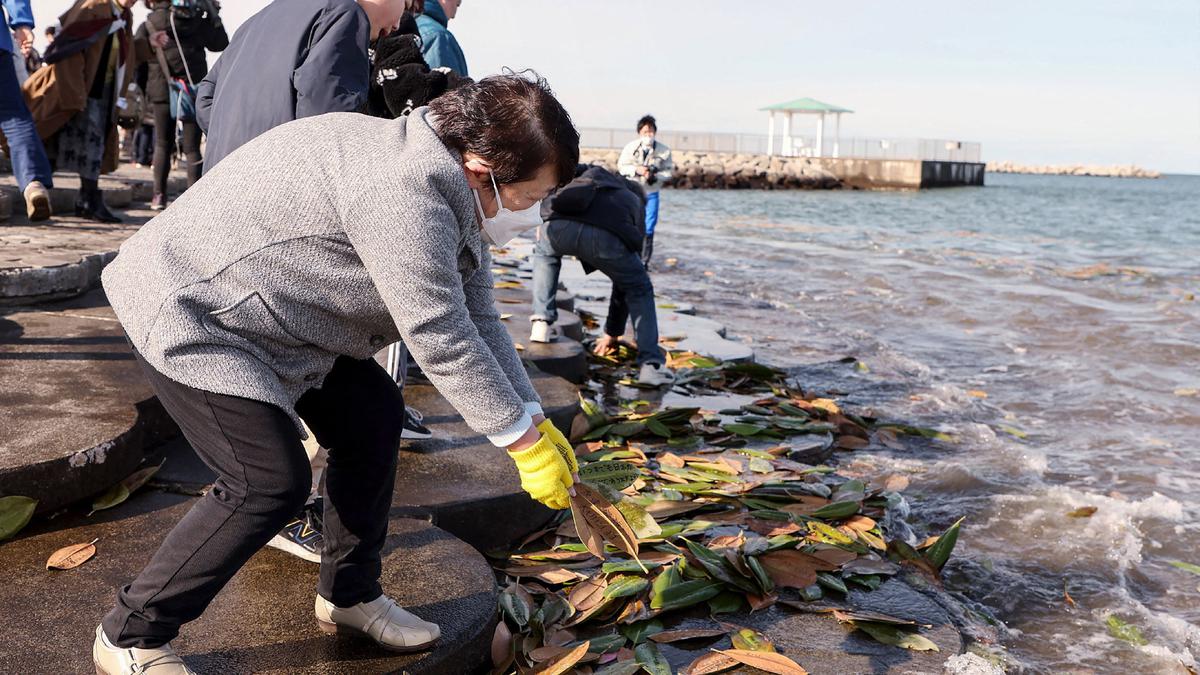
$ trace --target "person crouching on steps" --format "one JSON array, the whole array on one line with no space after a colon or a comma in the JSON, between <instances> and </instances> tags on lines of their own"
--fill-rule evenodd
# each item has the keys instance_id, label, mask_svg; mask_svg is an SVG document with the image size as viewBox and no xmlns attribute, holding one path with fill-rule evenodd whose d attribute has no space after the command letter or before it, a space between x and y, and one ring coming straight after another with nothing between
<instances>
[{"instance_id":1,"label":"person crouching on steps","mask_svg":"<svg viewBox=\"0 0 1200 675\"><path fill-rule=\"evenodd\" d=\"M553 323L558 319L555 298L563 254L578 257L587 273L598 269L612 280L609 308L603 334L593 349L601 355L615 352L628 319L632 319L638 350L639 382L658 387L674 381L673 373L664 367L664 353L659 344L653 284L639 254L643 247L644 198L640 184L615 175L599 166L580 165L576 170L576 178L546 201L541 212L546 224L540 231L534 250L534 296L531 317L531 342L549 342L555 339Z\"/></svg>"},{"instance_id":2,"label":"person crouching on steps","mask_svg":"<svg viewBox=\"0 0 1200 675\"><path fill-rule=\"evenodd\" d=\"M392 651L426 650L439 639L440 627L400 608L381 588L381 553L388 526L403 418L402 392L372 356L402 337L432 383L473 429L508 451L530 496L552 509L567 509L577 467L571 446L543 413L536 393L495 307L488 243L501 245L529 226L528 212L555 187L569 181L578 158L578 132L543 80L506 74L461 87L394 121L351 113L334 113L288 122L241 146L129 240L103 274L103 287L135 350L134 354L163 404L193 448L218 476L212 487L181 520L96 629L93 656L100 674L136 673L153 661L156 675L191 672L168 644L186 623L200 616L224 585L306 500L311 483L302 420L329 451L324 512L326 540L314 602L317 622L325 632L361 632Z\"/></svg>"}]
</instances>

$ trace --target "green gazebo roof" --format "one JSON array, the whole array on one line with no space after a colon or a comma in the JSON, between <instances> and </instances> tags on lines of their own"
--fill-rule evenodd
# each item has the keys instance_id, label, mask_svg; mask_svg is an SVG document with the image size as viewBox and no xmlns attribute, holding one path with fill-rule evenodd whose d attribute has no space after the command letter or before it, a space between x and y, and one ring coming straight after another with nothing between
<instances>
[{"instance_id":1,"label":"green gazebo roof","mask_svg":"<svg viewBox=\"0 0 1200 675\"><path fill-rule=\"evenodd\" d=\"M776 111L810 113L853 113L853 111L848 109L816 100L808 97L805 97L786 102L770 105L759 109L762 111Z\"/></svg>"}]
</instances>

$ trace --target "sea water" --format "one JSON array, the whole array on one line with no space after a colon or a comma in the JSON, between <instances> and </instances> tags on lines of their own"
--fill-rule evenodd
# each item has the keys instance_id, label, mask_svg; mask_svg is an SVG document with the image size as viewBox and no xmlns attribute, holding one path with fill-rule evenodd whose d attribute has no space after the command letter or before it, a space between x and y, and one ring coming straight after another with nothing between
<instances>
[{"instance_id":1,"label":"sea water","mask_svg":"<svg viewBox=\"0 0 1200 675\"><path fill-rule=\"evenodd\" d=\"M986 187L906 192L664 191L652 270L657 292L695 304L701 315L721 318L734 338L751 344L761 360L788 367L807 388L839 390L849 402L882 418L937 428L953 435L953 442L905 440L905 448L861 451L840 458L867 471L904 473L912 483L905 493L917 533L935 534L961 516L966 518L955 556L946 571L947 588L1001 623L1000 637L1011 670L1035 672L1184 672L1200 658L1200 577L1170 562L1200 563L1200 299L1200 176L1168 176L1155 180L989 175ZM1112 636L1109 618L1137 627L1146 645ZM1067 515L1081 507L1096 507L1090 518ZM835 361L853 355L862 365Z\"/></svg>"}]
</instances>

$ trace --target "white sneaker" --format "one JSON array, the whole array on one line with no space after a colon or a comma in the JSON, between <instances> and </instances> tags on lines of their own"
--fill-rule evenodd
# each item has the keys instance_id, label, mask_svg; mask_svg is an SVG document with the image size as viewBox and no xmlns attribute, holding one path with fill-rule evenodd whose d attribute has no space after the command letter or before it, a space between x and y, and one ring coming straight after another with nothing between
<instances>
[{"instance_id":1,"label":"white sneaker","mask_svg":"<svg viewBox=\"0 0 1200 675\"><path fill-rule=\"evenodd\" d=\"M51 210L50 195L48 191L41 182L36 180L30 182L26 187L23 194L26 204L28 217L30 221L38 221L48 219L51 215Z\"/></svg>"},{"instance_id":2,"label":"white sneaker","mask_svg":"<svg viewBox=\"0 0 1200 675\"><path fill-rule=\"evenodd\" d=\"M660 386L670 384L675 381L675 377L674 373L660 364L652 363L646 363L641 367L638 378L639 383L655 386Z\"/></svg>"},{"instance_id":3,"label":"white sneaker","mask_svg":"<svg viewBox=\"0 0 1200 675\"><path fill-rule=\"evenodd\" d=\"M425 650L438 640L441 631L438 625L425 621L396 604L394 600L385 595L367 603L361 603L349 608L340 608L318 595L315 601L315 613L321 631L331 634L356 634L369 637L386 649L399 652L411 652Z\"/></svg>"},{"instance_id":4,"label":"white sneaker","mask_svg":"<svg viewBox=\"0 0 1200 675\"><path fill-rule=\"evenodd\" d=\"M530 342L547 343L555 341L558 337L557 328L550 325L547 321L535 319L532 322L530 337Z\"/></svg>"},{"instance_id":5,"label":"white sneaker","mask_svg":"<svg viewBox=\"0 0 1200 675\"><path fill-rule=\"evenodd\" d=\"M188 668L168 644L155 649L121 648L111 645L100 626L96 630L96 637L93 647L93 661L98 675L127 675L135 673L146 673L150 675L195 675L194 671Z\"/></svg>"}]
</instances>

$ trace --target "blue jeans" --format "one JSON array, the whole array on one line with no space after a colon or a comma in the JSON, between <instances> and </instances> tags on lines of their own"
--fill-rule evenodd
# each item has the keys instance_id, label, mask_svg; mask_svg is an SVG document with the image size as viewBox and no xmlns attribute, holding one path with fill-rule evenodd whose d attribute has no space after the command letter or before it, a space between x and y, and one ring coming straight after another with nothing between
<instances>
[{"instance_id":1,"label":"blue jeans","mask_svg":"<svg viewBox=\"0 0 1200 675\"><path fill-rule=\"evenodd\" d=\"M52 174L49 161L21 92L11 54L0 49L0 130L7 140L14 175L22 192L30 182L39 181L47 188L52 187Z\"/></svg>"},{"instance_id":2,"label":"blue jeans","mask_svg":"<svg viewBox=\"0 0 1200 675\"><path fill-rule=\"evenodd\" d=\"M664 364L665 356L658 344L658 330L652 282L637 253L633 252L615 235L601 228L569 220L554 220L542 226L534 251L533 305L531 318L553 323L558 319L555 298L563 255L574 255L587 267L598 269L613 281L608 313L604 331L607 335L618 337L623 334L627 320L631 318L638 347L637 364L653 363Z\"/></svg>"}]
</instances>

